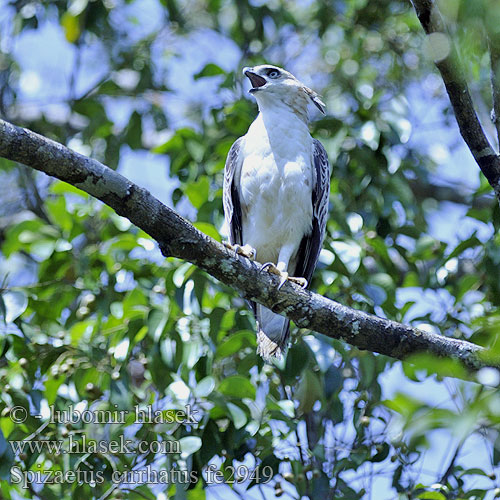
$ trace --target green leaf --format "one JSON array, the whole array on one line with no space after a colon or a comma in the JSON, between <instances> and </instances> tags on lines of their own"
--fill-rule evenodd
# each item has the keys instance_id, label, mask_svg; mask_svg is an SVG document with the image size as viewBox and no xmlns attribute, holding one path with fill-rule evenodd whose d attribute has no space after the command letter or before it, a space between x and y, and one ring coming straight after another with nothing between
<instances>
[{"instance_id":1,"label":"green leaf","mask_svg":"<svg viewBox=\"0 0 500 500\"><path fill-rule=\"evenodd\" d=\"M199 163L203 161L204 156L206 148L204 143L197 140L187 139L185 142L186 149L189 153L195 162Z\"/></svg>"},{"instance_id":2,"label":"green leaf","mask_svg":"<svg viewBox=\"0 0 500 500\"><path fill-rule=\"evenodd\" d=\"M390 400L383 401L383 404L392 410L402 415L407 421L416 413L418 409L425 407L425 405L419 400L403 393L399 392Z\"/></svg>"},{"instance_id":3,"label":"green leaf","mask_svg":"<svg viewBox=\"0 0 500 500\"><path fill-rule=\"evenodd\" d=\"M383 288L379 286L371 284L365 284L364 289L367 296L372 300L375 305L381 305L387 300L387 295Z\"/></svg>"},{"instance_id":4,"label":"green leaf","mask_svg":"<svg viewBox=\"0 0 500 500\"><path fill-rule=\"evenodd\" d=\"M283 372L286 380L292 381L302 373L302 372L309 364L311 356L309 347L302 340L291 346L287 353L285 366Z\"/></svg>"},{"instance_id":5,"label":"green leaf","mask_svg":"<svg viewBox=\"0 0 500 500\"><path fill-rule=\"evenodd\" d=\"M203 486L203 481L198 481L195 487L191 489L188 489L187 494L187 500L206 500L206 491Z\"/></svg>"},{"instance_id":6,"label":"green leaf","mask_svg":"<svg viewBox=\"0 0 500 500\"><path fill-rule=\"evenodd\" d=\"M465 475L475 475L488 476L488 473L485 471L481 469L477 468L470 468L460 472L459 477L461 477Z\"/></svg>"},{"instance_id":7,"label":"green leaf","mask_svg":"<svg viewBox=\"0 0 500 500\"><path fill-rule=\"evenodd\" d=\"M247 417L245 413L241 408L236 405L232 403L228 402L227 405L230 414L234 424L235 428L238 429L242 428L247 422Z\"/></svg>"},{"instance_id":8,"label":"green leaf","mask_svg":"<svg viewBox=\"0 0 500 500\"><path fill-rule=\"evenodd\" d=\"M255 348L256 344L255 335L253 332L246 331L243 331L230 335L228 339L221 343L217 348L216 355L218 358L222 358L230 356L237 352L241 352L244 348L249 347Z\"/></svg>"},{"instance_id":9,"label":"green leaf","mask_svg":"<svg viewBox=\"0 0 500 500\"><path fill-rule=\"evenodd\" d=\"M423 235L417 240L415 250L415 255L422 259L427 259L431 258L439 247L439 242L434 238L428 235Z\"/></svg>"},{"instance_id":10,"label":"green leaf","mask_svg":"<svg viewBox=\"0 0 500 500\"><path fill-rule=\"evenodd\" d=\"M11 469L14 463L15 457L14 453L11 446L5 446L4 452L0 456L0 478L1 482L10 480L11 476ZM0 429L0 435L2 440L5 441L5 437L4 437L2 432Z\"/></svg>"},{"instance_id":11,"label":"green leaf","mask_svg":"<svg viewBox=\"0 0 500 500\"><path fill-rule=\"evenodd\" d=\"M199 209L208 199L210 189L210 185L209 180L207 176L201 176L197 182L191 183L186 186L184 190L185 193L191 203L195 208Z\"/></svg>"},{"instance_id":12,"label":"green leaf","mask_svg":"<svg viewBox=\"0 0 500 500\"><path fill-rule=\"evenodd\" d=\"M331 488L329 479L327 475L322 471L320 471L319 476L314 478L312 482L312 487L314 498L328 498L331 493L332 489Z\"/></svg>"},{"instance_id":13,"label":"green leaf","mask_svg":"<svg viewBox=\"0 0 500 500\"><path fill-rule=\"evenodd\" d=\"M427 491L429 492L425 492L418 495L417 498L425 500L446 500L446 496L442 493L437 491Z\"/></svg>"},{"instance_id":14,"label":"green leaf","mask_svg":"<svg viewBox=\"0 0 500 500\"><path fill-rule=\"evenodd\" d=\"M156 343L159 340L167 322L168 316L164 311L155 308L150 311L148 315L148 335L152 337Z\"/></svg>"},{"instance_id":15,"label":"green leaf","mask_svg":"<svg viewBox=\"0 0 500 500\"><path fill-rule=\"evenodd\" d=\"M5 311L3 316L6 324L11 323L21 315L26 309L28 304L28 300L26 296L23 292L19 291L6 291L1 294L2 301Z\"/></svg>"},{"instance_id":16,"label":"green leaf","mask_svg":"<svg viewBox=\"0 0 500 500\"><path fill-rule=\"evenodd\" d=\"M202 441L200 437L196 436L187 436L179 439L179 443L181 450L181 457L184 459L198 451L202 445Z\"/></svg>"},{"instance_id":17,"label":"green leaf","mask_svg":"<svg viewBox=\"0 0 500 500\"><path fill-rule=\"evenodd\" d=\"M484 489L475 488L473 489L466 492L468 493L463 494L464 499L465 498L469 498L473 500L483 500L485 497L485 495L488 491Z\"/></svg>"},{"instance_id":18,"label":"green leaf","mask_svg":"<svg viewBox=\"0 0 500 500\"><path fill-rule=\"evenodd\" d=\"M236 397L240 399L246 397L251 399L255 399L256 393L256 389L247 378L239 375L235 375L229 377L225 379L219 384L218 391L223 394L227 396Z\"/></svg>"},{"instance_id":19,"label":"green leaf","mask_svg":"<svg viewBox=\"0 0 500 500\"><path fill-rule=\"evenodd\" d=\"M299 410L304 413L310 413L317 400L321 399L323 393L320 382L316 374L308 368L303 373L295 394L296 399L299 401Z\"/></svg>"},{"instance_id":20,"label":"green leaf","mask_svg":"<svg viewBox=\"0 0 500 500\"><path fill-rule=\"evenodd\" d=\"M340 259L347 269L350 274L354 274L358 270L361 260L361 248L356 242L352 241L348 242L340 241L333 241L331 246L336 256Z\"/></svg>"},{"instance_id":21,"label":"green leaf","mask_svg":"<svg viewBox=\"0 0 500 500\"><path fill-rule=\"evenodd\" d=\"M252 481L249 485L247 489L250 489L254 486L258 484L268 483L272 477L279 473L279 469L283 459L278 459L275 455L271 453L270 455L266 456L258 467ZM266 472L270 467L272 471L272 475Z\"/></svg>"},{"instance_id":22,"label":"green leaf","mask_svg":"<svg viewBox=\"0 0 500 500\"><path fill-rule=\"evenodd\" d=\"M196 73L193 77L196 81L197 80L203 77L210 77L220 75L224 75L225 71L217 65L212 63L208 63L200 72Z\"/></svg>"},{"instance_id":23,"label":"green leaf","mask_svg":"<svg viewBox=\"0 0 500 500\"><path fill-rule=\"evenodd\" d=\"M80 26L78 16L74 16L68 11L62 15L61 20L61 24L64 30L65 36L68 42L75 43L79 39L80 35Z\"/></svg>"},{"instance_id":24,"label":"green leaf","mask_svg":"<svg viewBox=\"0 0 500 500\"><path fill-rule=\"evenodd\" d=\"M328 369L324 375L325 395L328 399L334 395L343 385L343 378L340 371L337 367L332 364Z\"/></svg>"},{"instance_id":25,"label":"green leaf","mask_svg":"<svg viewBox=\"0 0 500 500\"><path fill-rule=\"evenodd\" d=\"M47 260L53 253L57 245L57 241L49 239L38 239L31 244L30 249L31 253L36 257L41 260Z\"/></svg>"},{"instance_id":26,"label":"green leaf","mask_svg":"<svg viewBox=\"0 0 500 500\"><path fill-rule=\"evenodd\" d=\"M482 245L481 241L474 235L467 239L459 243L453 251L447 256L447 261L462 254L466 249L471 248Z\"/></svg>"},{"instance_id":27,"label":"green leaf","mask_svg":"<svg viewBox=\"0 0 500 500\"><path fill-rule=\"evenodd\" d=\"M0 431L0 456L2 456L5 452L7 449L8 444L1 430Z\"/></svg>"},{"instance_id":28,"label":"green leaf","mask_svg":"<svg viewBox=\"0 0 500 500\"><path fill-rule=\"evenodd\" d=\"M419 282L418 274L413 271L411 271L407 273L406 272L403 283L402 287L418 287L420 283Z\"/></svg>"},{"instance_id":29,"label":"green leaf","mask_svg":"<svg viewBox=\"0 0 500 500\"><path fill-rule=\"evenodd\" d=\"M458 289L455 295L456 302L463 298L466 293L472 290L476 290L481 284L481 281L477 275L472 274L466 275L461 278L458 285Z\"/></svg>"},{"instance_id":30,"label":"green leaf","mask_svg":"<svg viewBox=\"0 0 500 500\"><path fill-rule=\"evenodd\" d=\"M81 321L83 322L76 323L71 327L70 332L71 344L76 347L79 343L79 342L82 337L90 328L91 331L93 322L91 321Z\"/></svg>"},{"instance_id":31,"label":"green leaf","mask_svg":"<svg viewBox=\"0 0 500 500\"><path fill-rule=\"evenodd\" d=\"M388 443L385 442L380 445L377 445L377 448L378 452L372 457L370 459L371 462L380 462L384 461L387 457L389 453L390 449L390 447Z\"/></svg>"},{"instance_id":32,"label":"green leaf","mask_svg":"<svg viewBox=\"0 0 500 500\"><path fill-rule=\"evenodd\" d=\"M480 221L487 224L491 222L491 209L489 208L470 208L466 214L467 217L470 217Z\"/></svg>"},{"instance_id":33,"label":"green leaf","mask_svg":"<svg viewBox=\"0 0 500 500\"><path fill-rule=\"evenodd\" d=\"M56 180L48 187L50 193L58 195L62 195L67 194L76 195L85 199L89 199L90 195L72 185L62 181Z\"/></svg>"},{"instance_id":34,"label":"green leaf","mask_svg":"<svg viewBox=\"0 0 500 500\"><path fill-rule=\"evenodd\" d=\"M500 434L498 434L494 443L493 450L493 465L496 466L500 464Z\"/></svg>"},{"instance_id":35,"label":"green leaf","mask_svg":"<svg viewBox=\"0 0 500 500\"><path fill-rule=\"evenodd\" d=\"M199 230L205 234L211 237L217 241L221 243L222 239L219 233L216 228L212 224L205 222L196 222L192 224Z\"/></svg>"},{"instance_id":36,"label":"green leaf","mask_svg":"<svg viewBox=\"0 0 500 500\"><path fill-rule=\"evenodd\" d=\"M19 249L23 249L33 241L41 237L46 231L47 227L40 219L34 219L32 220L26 220L16 225L9 227L6 232L5 239L2 244L2 253L5 257L9 257L14 252L18 251ZM26 240L26 235L32 236L27 242Z\"/></svg>"},{"instance_id":37,"label":"green leaf","mask_svg":"<svg viewBox=\"0 0 500 500\"><path fill-rule=\"evenodd\" d=\"M63 231L69 232L73 225L73 216L68 212L64 196L59 196L47 200L45 204L51 216L51 220L57 225L63 229Z\"/></svg>"},{"instance_id":38,"label":"green leaf","mask_svg":"<svg viewBox=\"0 0 500 500\"><path fill-rule=\"evenodd\" d=\"M130 117L129 122L125 131L125 142L127 142L132 149L140 149L142 146L142 118L140 114L135 110Z\"/></svg>"},{"instance_id":39,"label":"green leaf","mask_svg":"<svg viewBox=\"0 0 500 500\"><path fill-rule=\"evenodd\" d=\"M128 493L130 500L138 500L140 499L145 500L143 499L150 500L157 500L157 496L153 494L149 488L149 486L143 485L145 486L135 487L132 491L131 489Z\"/></svg>"},{"instance_id":40,"label":"green leaf","mask_svg":"<svg viewBox=\"0 0 500 500\"><path fill-rule=\"evenodd\" d=\"M295 410L293 401L287 400L282 400L277 402L277 404L281 409L284 414L291 418L294 418L295 414Z\"/></svg>"},{"instance_id":41,"label":"green leaf","mask_svg":"<svg viewBox=\"0 0 500 500\"><path fill-rule=\"evenodd\" d=\"M435 373L443 377L452 377L461 378L465 380L469 379L468 375L463 365L457 360L449 358L438 357L427 353L419 353L408 357L405 361L411 363L418 369L426 370L429 373Z\"/></svg>"},{"instance_id":42,"label":"green leaf","mask_svg":"<svg viewBox=\"0 0 500 500\"><path fill-rule=\"evenodd\" d=\"M359 365L361 374L360 379L360 386L364 388L369 388L375 380L376 374L376 361L373 354L369 352L361 352L359 358Z\"/></svg>"},{"instance_id":43,"label":"green leaf","mask_svg":"<svg viewBox=\"0 0 500 500\"><path fill-rule=\"evenodd\" d=\"M205 398L211 394L215 387L215 382L214 377L208 376L199 381L193 391L193 395L198 398Z\"/></svg>"},{"instance_id":44,"label":"green leaf","mask_svg":"<svg viewBox=\"0 0 500 500\"><path fill-rule=\"evenodd\" d=\"M163 154L167 154L174 153L178 151L183 148L184 143L182 137L177 133L164 143L152 149L152 153Z\"/></svg>"},{"instance_id":45,"label":"green leaf","mask_svg":"<svg viewBox=\"0 0 500 500\"><path fill-rule=\"evenodd\" d=\"M7 324L6 318L7 316L7 310L5 304L3 300L2 294L0 294L0 315L3 319L4 323Z\"/></svg>"},{"instance_id":46,"label":"green leaf","mask_svg":"<svg viewBox=\"0 0 500 500\"><path fill-rule=\"evenodd\" d=\"M59 388L66 380L65 376L60 376L56 378L50 378L44 382L45 389L44 394L48 404L50 405L54 404L57 396L57 392Z\"/></svg>"}]
</instances>

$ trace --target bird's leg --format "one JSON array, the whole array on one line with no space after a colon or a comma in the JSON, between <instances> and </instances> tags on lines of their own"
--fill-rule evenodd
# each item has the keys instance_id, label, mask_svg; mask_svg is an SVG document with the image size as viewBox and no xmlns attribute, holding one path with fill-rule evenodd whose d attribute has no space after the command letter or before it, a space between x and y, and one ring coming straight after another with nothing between
<instances>
[{"instance_id":1,"label":"bird's leg","mask_svg":"<svg viewBox=\"0 0 500 500\"><path fill-rule=\"evenodd\" d=\"M290 276L286 270L287 268L287 264L280 260L276 267L281 273L282 277L278 289L279 289L283 286L286 281L290 281L298 284L301 288L305 288L309 285L306 279L302 277L298 277Z\"/></svg>"},{"instance_id":2,"label":"bird's leg","mask_svg":"<svg viewBox=\"0 0 500 500\"><path fill-rule=\"evenodd\" d=\"M273 262L267 262L263 264L262 264L259 270L259 272L261 272L265 270L268 270L268 272L275 274L279 276L282 274L277 267Z\"/></svg>"},{"instance_id":3,"label":"bird's leg","mask_svg":"<svg viewBox=\"0 0 500 500\"><path fill-rule=\"evenodd\" d=\"M291 253L289 247L283 247L279 254L278 264L274 264L274 262L267 262L261 266L260 271L264 271L266 268L270 273L277 274L280 278L280 283L278 286L278 290L284 285L286 281L291 281L303 288L307 288L307 279L300 277L290 276L287 271L288 266L288 262L290 258Z\"/></svg>"},{"instance_id":4,"label":"bird's leg","mask_svg":"<svg viewBox=\"0 0 500 500\"><path fill-rule=\"evenodd\" d=\"M303 288L307 287L308 283L306 279L302 277L297 277L289 276L288 272L284 270L286 267L283 262L279 262L277 266L272 262L267 262L261 266L260 271L267 270L269 272L280 276L280 282L277 289L281 289L285 282L288 281L294 282Z\"/></svg>"},{"instance_id":5,"label":"bird's leg","mask_svg":"<svg viewBox=\"0 0 500 500\"><path fill-rule=\"evenodd\" d=\"M307 278L301 277L288 276L288 281L291 281L297 284L303 289L307 288L308 284Z\"/></svg>"},{"instance_id":6,"label":"bird's leg","mask_svg":"<svg viewBox=\"0 0 500 500\"><path fill-rule=\"evenodd\" d=\"M260 269L261 272L265 270L280 277L280 282L278 286L278 291L282 287L288 278L288 274L286 271L282 271L272 262L267 262L262 265Z\"/></svg>"},{"instance_id":7,"label":"bird's leg","mask_svg":"<svg viewBox=\"0 0 500 500\"><path fill-rule=\"evenodd\" d=\"M256 256L256 250L250 246L251 245L246 244L242 246L237 244L232 245L229 241L223 241L224 246L230 250L234 251L235 257L238 255L242 255L247 258L251 260L255 260Z\"/></svg>"}]
</instances>

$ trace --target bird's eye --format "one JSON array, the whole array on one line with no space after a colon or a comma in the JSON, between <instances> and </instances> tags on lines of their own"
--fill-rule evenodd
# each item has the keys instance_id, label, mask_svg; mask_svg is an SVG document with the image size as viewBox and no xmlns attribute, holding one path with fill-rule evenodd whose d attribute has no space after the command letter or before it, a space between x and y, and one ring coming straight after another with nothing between
<instances>
[{"instance_id":1,"label":"bird's eye","mask_svg":"<svg viewBox=\"0 0 500 500\"><path fill-rule=\"evenodd\" d=\"M275 69L272 69L267 71L267 76L271 78L276 78L280 76L280 72L279 71Z\"/></svg>"}]
</instances>

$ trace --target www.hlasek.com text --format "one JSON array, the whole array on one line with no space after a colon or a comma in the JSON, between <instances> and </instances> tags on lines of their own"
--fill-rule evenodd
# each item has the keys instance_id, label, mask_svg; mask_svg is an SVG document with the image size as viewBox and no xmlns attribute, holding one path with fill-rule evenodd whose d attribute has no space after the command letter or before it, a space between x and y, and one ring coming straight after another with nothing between
<instances>
[{"instance_id":1,"label":"www.hlasek.com text","mask_svg":"<svg viewBox=\"0 0 500 500\"><path fill-rule=\"evenodd\" d=\"M180 454L181 450L180 441L171 439L146 441L127 439L122 435L112 440L97 440L89 437L85 434L74 435L70 434L66 440L13 440L9 441L12 451L17 455L21 453L39 453L47 452L55 455L66 454L92 454L96 453L111 454Z\"/></svg>"}]
</instances>

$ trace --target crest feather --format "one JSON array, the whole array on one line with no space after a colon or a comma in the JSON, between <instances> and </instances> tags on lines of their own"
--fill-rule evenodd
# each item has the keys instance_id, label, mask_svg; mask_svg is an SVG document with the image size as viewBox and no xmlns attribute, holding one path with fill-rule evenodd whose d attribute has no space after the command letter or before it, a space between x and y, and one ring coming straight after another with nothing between
<instances>
[{"instance_id":1,"label":"crest feather","mask_svg":"<svg viewBox=\"0 0 500 500\"><path fill-rule=\"evenodd\" d=\"M325 112L326 106L317 93L311 89L305 86L303 88L304 91L308 96L314 104L320 111L322 114L326 114Z\"/></svg>"}]
</instances>

